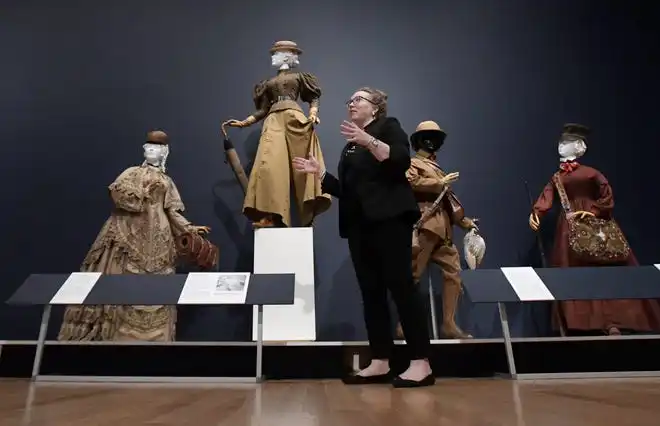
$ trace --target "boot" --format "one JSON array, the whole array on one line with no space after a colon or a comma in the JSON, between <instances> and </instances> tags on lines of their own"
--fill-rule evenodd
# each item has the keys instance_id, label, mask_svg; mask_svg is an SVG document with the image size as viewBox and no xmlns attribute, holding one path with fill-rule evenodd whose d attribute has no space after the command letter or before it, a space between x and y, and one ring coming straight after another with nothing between
<instances>
[{"instance_id":1,"label":"boot","mask_svg":"<svg viewBox=\"0 0 660 426\"><path fill-rule=\"evenodd\" d=\"M253 228L256 229L264 228L275 227L275 224L273 219L272 216L268 216L261 219L259 221L253 222Z\"/></svg>"},{"instance_id":2,"label":"boot","mask_svg":"<svg viewBox=\"0 0 660 426\"><path fill-rule=\"evenodd\" d=\"M617 327L613 325L607 328L606 334L610 336L618 336L622 335L622 334L621 330Z\"/></svg>"},{"instance_id":3,"label":"boot","mask_svg":"<svg viewBox=\"0 0 660 426\"><path fill-rule=\"evenodd\" d=\"M443 293L442 297L443 309L443 322L441 328L441 333L445 339L471 339L473 336L462 331L455 322L455 315L460 295L462 292L462 286L460 282L455 284L450 282L445 282L443 285Z\"/></svg>"}]
</instances>

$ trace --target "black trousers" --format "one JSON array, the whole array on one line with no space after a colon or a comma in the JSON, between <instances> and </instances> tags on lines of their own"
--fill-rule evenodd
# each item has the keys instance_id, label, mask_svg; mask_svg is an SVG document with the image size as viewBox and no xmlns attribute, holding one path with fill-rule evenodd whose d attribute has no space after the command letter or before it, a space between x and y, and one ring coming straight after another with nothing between
<instances>
[{"instance_id":1,"label":"black trousers","mask_svg":"<svg viewBox=\"0 0 660 426\"><path fill-rule=\"evenodd\" d=\"M348 236L348 241L350 253L362 295L365 324L373 359L390 359L393 347L393 330L387 295L388 289L395 304L412 359L429 358L430 342L427 318L419 289L413 282L411 258L412 254L412 224L402 219L392 219L380 222L367 223L352 229Z\"/></svg>"}]
</instances>

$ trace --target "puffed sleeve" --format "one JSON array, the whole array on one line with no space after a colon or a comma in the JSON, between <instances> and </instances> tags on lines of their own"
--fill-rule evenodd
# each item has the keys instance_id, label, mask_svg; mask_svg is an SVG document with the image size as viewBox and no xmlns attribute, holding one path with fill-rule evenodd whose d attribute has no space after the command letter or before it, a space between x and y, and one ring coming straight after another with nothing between
<instances>
[{"instance_id":1,"label":"puffed sleeve","mask_svg":"<svg viewBox=\"0 0 660 426\"><path fill-rule=\"evenodd\" d=\"M415 165L413 163L406 172L406 177L412 188L416 192L422 192L426 193L439 194L442 190L444 186L440 182L438 178L432 177L422 176Z\"/></svg>"},{"instance_id":2,"label":"puffed sleeve","mask_svg":"<svg viewBox=\"0 0 660 426\"><path fill-rule=\"evenodd\" d=\"M267 94L267 80L263 80L256 84L253 90L253 100L255 107L255 111L252 115L256 120L257 122L263 119L268 113L270 107Z\"/></svg>"},{"instance_id":3,"label":"puffed sleeve","mask_svg":"<svg viewBox=\"0 0 660 426\"><path fill-rule=\"evenodd\" d=\"M318 108L320 103L320 97L322 96L322 92L317 78L313 75L309 73L299 73L300 91L300 97L302 101L308 103L310 106L310 108Z\"/></svg>"},{"instance_id":4,"label":"puffed sleeve","mask_svg":"<svg viewBox=\"0 0 660 426\"><path fill-rule=\"evenodd\" d=\"M380 163L389 168L392 173L404 175L409 169L411 164L410 153L410 146L408 140L408 136L405 132L396 118L391 117L387 117L383 127L382 134L378 139L382 142L387 144L390 148L389 158Z\"/></svg>"},{"instance_id":5,"label":"puffed sleeve","mask_svg":"<svg viewBox=\"0 0 660 426\"><path fill-rule=\"evenodd\" d=\"M177 187L172 179L168 176L166 176L167 186L164 202L164 206L165 210L169 210L178 211L182 212L185 211L185 207Z\"/></svg>"},{"instance_id":6,"label":"puffed sleeve","mask_svg":"<svg viewBox=\"0 0 660 426\"><path fill-rule=\"evenodd\" d=\"M169 220L175 235L179 235L183 233L192 231L192 223L184 217L182 213L185 209L185 207L178 190L173 180L167 176L167 188L164 203L164 208Z\"/></svg>"},{"instance_id":7,"label":"puffed sleeve","mask_svg":"<svg viewBox=\"0 0 660 426\"><path fill-rule=\"evenodd\" d=\"M608 219L610 218L614 207L613 191L606 177L597 170L593 179L597 186L598 193L598 197L591 207L590 212L599 218Z\"/></svg>"},{"instance_id":8,"label":"puffed sleeve","mask_svg":"<svg viewBox=\"0 0 660 426\"><path fill-rule=\"evenodd\" d=\"M141 177L140 167L131 167L122 172L108 187L111 198L116 207L123 210L135 213L139 213L143 211L145 207L145 200L147 196Z\"/></svg>"},{"instance_id":9,"label":"puffed sleeve","mask_svg":"<svg viewBox=\"0 0 660 426\"><path fill-rule=\"evenodd\" d=\"M535 203L533 207L533 212L537 215L539 219L541 218L552 208L554 196L554 185L552 181L549 181L546 185Z\"/></svg>"}]
</instances>

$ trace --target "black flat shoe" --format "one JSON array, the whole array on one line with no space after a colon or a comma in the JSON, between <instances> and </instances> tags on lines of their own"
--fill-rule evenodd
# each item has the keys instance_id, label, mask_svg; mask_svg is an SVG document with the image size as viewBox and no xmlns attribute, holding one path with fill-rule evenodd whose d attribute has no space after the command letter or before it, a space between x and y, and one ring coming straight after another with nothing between
<instances>
[{"instance_id":1,"label":"black flat shoe","mask_svg":"<svg viewBox=\"0 0 660 426\"><path fill-rule=\"evenodd\" d=\"M347 385L361 385L380 384L384 384L391 383L392 379L391 373L386 373L386 374L367 376L361 376L357 374L353 374L346 376L342 378L342 382Z\"/></svg>"},{"instance_id":2,"label":"black flat shoe","mask_svg":"<svg viewBox=\"0 0 660 426\"><path fill-rule=\"evenodd\" d=\"M432 386L435 384L435 377L432 373L420 381L416 381L412 380L404 379L398 376L393 379L392 384L394 388L412 388Z\"/></svg>"}]
</instances>

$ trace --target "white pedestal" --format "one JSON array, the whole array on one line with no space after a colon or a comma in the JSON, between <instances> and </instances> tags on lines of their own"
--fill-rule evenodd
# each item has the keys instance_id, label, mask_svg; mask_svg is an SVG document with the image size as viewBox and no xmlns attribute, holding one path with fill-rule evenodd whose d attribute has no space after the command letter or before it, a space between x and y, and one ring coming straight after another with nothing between
<instances>
[{"instance_id":1,"label":"white pedestal","mask_svg":"<svg viewBox=\"0 0 660 426\"><path fill-rule=\"evenodd\" d=\"M313 227L300 227L298 228L255 229L253 273L257 274L280 273L295 273L295 305L264 306L263 313L263 341L316 341L315 305ZM253 341L256 341L257 331L257 309L255 305L253 320Z\"/></svg>"}]
</instances>

